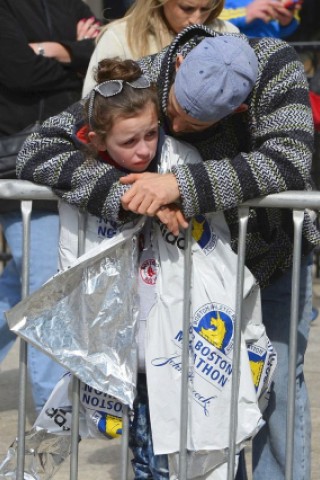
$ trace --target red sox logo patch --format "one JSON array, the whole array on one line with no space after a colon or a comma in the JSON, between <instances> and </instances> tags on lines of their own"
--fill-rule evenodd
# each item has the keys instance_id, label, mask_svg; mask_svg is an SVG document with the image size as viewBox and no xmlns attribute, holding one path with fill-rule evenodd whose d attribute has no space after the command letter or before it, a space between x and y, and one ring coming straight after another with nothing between
<instances>
[{"instance_id":1,"label":"red sox logo patch","mask_svg":"<svg viewBox=\"0 0 320 480\"><path fill-rule=\"evenodd\" d=\"M157 260L153 258L148 259L144 260L140 267L140 272L143 282L149 285L155 285L156 283L158 273L159 269L159 264Z\"/></svg>"}]
</instances>

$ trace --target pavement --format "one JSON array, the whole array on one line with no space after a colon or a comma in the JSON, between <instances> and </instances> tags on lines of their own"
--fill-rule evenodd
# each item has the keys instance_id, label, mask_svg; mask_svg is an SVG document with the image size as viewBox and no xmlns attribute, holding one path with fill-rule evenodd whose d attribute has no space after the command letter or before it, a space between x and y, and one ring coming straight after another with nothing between
<instances>
[{"instance_id":1,"label":"pavement","mask_svg":"<svg viewBox=\"0 0 320 480\"><path fill-rule=\"evenodd\" d=\"M18 384L18 341L7 357L0 366L0 464L5 457L9 447L15 438L17 430ZM88 439L80 442L79 451L79 480L120 480L120 449L118 440L103 440ZM312 324L310 338L305 363L305 373L310 396L313 432L312 437L312 476L310 480L319 480L320 476L320 404L319 400L320 384L320 314ZM70 462L66 461L54 476L54 480L69 480ZM27 429L32 425L35 418L30 391L28 391L27 400ZM313 291L314 295L314 306L320 309L320 279L314 279ZM247 456L250 457L250 445L247 449ZM251 479L251 472L249 472L249 480Z\"/></svg>"}]
</instances>

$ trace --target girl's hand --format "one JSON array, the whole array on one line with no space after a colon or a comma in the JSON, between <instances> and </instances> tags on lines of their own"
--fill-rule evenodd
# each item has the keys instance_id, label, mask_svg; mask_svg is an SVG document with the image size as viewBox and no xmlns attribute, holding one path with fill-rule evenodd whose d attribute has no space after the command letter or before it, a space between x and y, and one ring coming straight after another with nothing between
<instances>
[{"instance_id":1,"label":"girl's hand","mask_svg":"<svg viewBox=\"0 0 320 480\"><path fill-rule=\"evenodd\" d=\"M156 214L157 218L164 224L165 224L168 229L173 235L178 236L180 229L184 229L188 228L188 223L178 205L174 204L169 204L169 205L161 207Z\"/></svg>"}]
</instances>

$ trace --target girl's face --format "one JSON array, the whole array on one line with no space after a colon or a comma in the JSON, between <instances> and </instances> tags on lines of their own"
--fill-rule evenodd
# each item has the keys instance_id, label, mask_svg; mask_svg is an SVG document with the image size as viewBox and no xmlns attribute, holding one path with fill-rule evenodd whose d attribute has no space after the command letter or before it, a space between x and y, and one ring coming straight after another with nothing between
<instances>
[{"instance_id":1,"label":"girl's face","mask_svg":"<svg viewBox=\"0 0 320 480\"><path fill-rule=\"evenodd\" d=\"M168 0L163 6L163 13L172 31L177 34L186 27L195 24L204 24L210 15L211 9L213 3L212 0Z\"/></svg>"},{"instance_id":2,"label":"girl's face","mask_svg":"<svg viewBox=\"0 0 320 480\"><path fill-rule=\"evenodd\" d=\"M155 105L150 101L137 115L130 117L117 117L115 122L104 143L99 146L100 150L106 150L112 159L121 167L134 172L142 172L146 170L156 154L158 139L158 117Z\"/></svg>"}]
</instances>

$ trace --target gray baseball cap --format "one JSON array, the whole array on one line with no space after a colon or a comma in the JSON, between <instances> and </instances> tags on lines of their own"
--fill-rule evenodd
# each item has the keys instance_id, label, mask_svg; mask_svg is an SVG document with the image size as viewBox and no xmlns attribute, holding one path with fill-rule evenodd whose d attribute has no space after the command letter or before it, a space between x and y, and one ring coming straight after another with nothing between
<instances>
[{"instance_id":1,"label":"gray baseball cap","mask_svg":"<svg viewBox=\"0 0 320 480\"><path fill-rule=\"evenodd\" d=\"M245 101L255 84L258 73L258 60L253 50L246 39L240 36L222 35L211 38L205 38L187 55L177 71L174 87L175 95L180 106L190 116L204 122L217 121L231 113Z\"/></svg>"}]
</instances>

